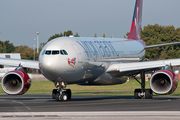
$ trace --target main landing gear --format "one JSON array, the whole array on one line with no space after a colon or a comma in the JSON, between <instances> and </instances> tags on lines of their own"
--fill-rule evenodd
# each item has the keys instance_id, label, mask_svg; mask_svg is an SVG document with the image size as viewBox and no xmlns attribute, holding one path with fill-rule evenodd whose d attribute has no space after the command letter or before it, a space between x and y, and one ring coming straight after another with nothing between
<instances>
[{"instance_id":1,"label":"main landing gear","mask_svg":"<svg viewBox=\"0 0 180 120\"><path fill-rule=\"evenodd\" d=\"M134 77L136 80L137 81L141 84L141 89L135 89L134 94L134 98L136 99L140 99L145 96L146 99L152 99L153 93L151 89L145 89L145 72L143 71L142 70L140 76L141 74L141 82L135 78L135 75Z\"/></svg>"},{"instance_id":2,"label":"main landing gear","mask_svg":"<svg viewBox=\"0 0 180 120\"><path fill-rule=\"evenodd\" d=\"M63 82L59 83L61 84L57 83L59 84L55 86L59 87L59 89L53 89L52 94L52 99L56 99L58 101L65 101L69 99L71 99L71 90L69 89L63 89L66 88L67 84L66 84Z\"/></svg>"}]
</instances>

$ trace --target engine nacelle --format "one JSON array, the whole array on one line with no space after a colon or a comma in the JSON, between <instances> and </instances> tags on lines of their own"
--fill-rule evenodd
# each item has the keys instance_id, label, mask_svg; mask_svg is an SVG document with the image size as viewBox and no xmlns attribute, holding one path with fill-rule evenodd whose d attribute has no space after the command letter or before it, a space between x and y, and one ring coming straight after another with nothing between
<instances>
[{"instance_id":1,"label":"engine nacelle","mask_svg":"<svg viewBox=\"0 0 180 120\"><path fill-rule=\"evenodd\" d=\"M2 88L4 91L6 93L10 95L21 95L27 92L31 85L31 80L28 75L28 74L22 71L16 70L18 71L11 71L5 74L2 79L1 84L2 84Z\"/></svg>"},{"instance_id":2,"label":"engine nacelle","mask_svg":"<svg viewBox=\"0 0 180 120\"><path fill-rule=\"evenodd\" d=\"M176 89L178 84L178 79L176 75L171 71L167 70L159 70L153 74L150 79L150 86L152 90L154 93L163 95L164 94L169 94L173 93Z\"/></svg>"}]
</instances>

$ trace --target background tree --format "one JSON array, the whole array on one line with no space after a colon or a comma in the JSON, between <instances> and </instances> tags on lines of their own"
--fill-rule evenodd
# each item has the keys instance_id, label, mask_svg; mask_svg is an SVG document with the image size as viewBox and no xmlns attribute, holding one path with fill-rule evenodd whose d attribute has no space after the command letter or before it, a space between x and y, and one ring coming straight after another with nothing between
<instances>
[{"instance_id":1,"label":"background tree","mask_svg":"<svg viewBox=\"0 0 180 120\"><path fill-rule=\"evenodd\" d=\"M73 35L72 31L70 30L66 31L64 31L63 36L67 37Z\"/></svg>"},{"instance_id":2,"label":"background tree","mask_svg":"<svg viewBox=\"0 0 180 120\"><path fill-rule=\"evenodd\" d=\"M7 41L4 41L4 44L6 48L6 53L9 53L14 52L15 48L15 47L12 42L11 44L9 40L5 40Z\"/></svg>"},{"instance_id":3,"label":"background tree","mask_svg":"<svg viewBox=\"0 0 180 120\"><path fill-rule=\"evenodd\" d=\"M96 39L97 35L96 32L94 36Z\"/></svg>"},{"instance_id":4,"label":"background tree","mask_svg":"<svg viewBox=\"0 0 180 120\"><path fill-rule=\"evenodd\" d=\"M75 33L74 37L80 37L76 31L76 35Z\"/></svg>"},{"instance_id":5,"label":"background tree","mask_svg":"<svg viewBox=\"0 0 180 120\"><path fill-rule=\"evenodd\" d=\"M0 53L6 53L6 47L4 42L0 40Z\"/></svg>"},{"instance_id":6,"label":"background tree","mask_svg":"<svg viewBox=\"0 0 180 120\"><path fill-rule=\"evenodd\" d=\"M104 38L105 38L105 33L101 36Z\"/></svg>"},{"instance_id":7,"label":"background tree","mask_svg":"<svg viewBox=\"0 0 180 120\"><path fill-rule=\"evenodd\" d=\"M144 26L143 30L141 32L141 38L146 44L147 45L153 45L166 43L179 42L180 40L180 28L175 29L174 26L163 26L156 24L154 25L150 25ZM168 46L152 48L146 50L146 54L145 57L151 60L165 59L180 58L180 45L175 45L171 46ZM126 39L129 34L128 32L125 37Z\"/></svg>"},{"instance_id":8,"label":"background tree","mask_svg":"<svg viewBox=\"0 0 180 120\"><path fill-rule=\"evenodd\" d=\"M80 37L77 32L75 35L72 34L74 33L70 30L66 31L62 32L64 33L57 34L50 36L50 37L46 43L44 44L46 44L53 39L60 37L67 37L72 35L75 37Z\"/></svg>"},{"instance_id":9,"label":"background tree","mask_svg":"<svg viewBox=\"0 0 180 120\"><path fill-rule=\"evenodd\" d=\"M33 60L34 56L34 52L33 48L29 48L28 46L24 46L20 45L22 46L17 46L15 49L14 53L20 53L21 57L21 59L24 59ZM38 57L37 56L36 54L36 61Z\"/></svg>"}]
</instances>

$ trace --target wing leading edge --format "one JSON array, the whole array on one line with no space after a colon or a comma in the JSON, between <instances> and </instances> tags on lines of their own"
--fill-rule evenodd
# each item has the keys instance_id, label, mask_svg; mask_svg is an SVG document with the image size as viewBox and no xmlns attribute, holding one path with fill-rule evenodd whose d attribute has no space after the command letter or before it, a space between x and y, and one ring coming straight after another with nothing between
<instances>
[{"instance_id":1,"label":"wing leading edge","mask_svg":"<svg viewBox=\"0 0 180 120\"><path fill-rule=\"evenodd\" d=\"M157 47L161 47L165 46L174 45L180 44L180 42L176 42L172 43L168 43L162 44L153 45L145 46L145 49Z\"/></svg>"},{"instance_id":2,"label":"wing leading edge","mask_svg":"<svg viewBox=\"0 0 180 120\"><path fill-rule=\"evenodd\" d=\"M162 60L152 61L140 62L124 63L117 63L113 64L113 62L106 71L107 73L111 73L116 74L127 72L125 73L134 73L138 71L143 71L141 70L146 71L156 69L168 66L179 66L180 64L180 59L170 59L166 60Z\"/></svg>"},{"instance_id":3,"label":"wing leading edge","mask_svg":"<svg viewBox=\"0 0 180 120\"><path fill-rule=\"evenodd\" d=\"M28 68L39 69L39 64L38 66L39 62L37 61L27 60L19 59L5 58L0 58L0 65L16 66L18 67L20 65L23 67Z\"/></svg>"}]
</instances>

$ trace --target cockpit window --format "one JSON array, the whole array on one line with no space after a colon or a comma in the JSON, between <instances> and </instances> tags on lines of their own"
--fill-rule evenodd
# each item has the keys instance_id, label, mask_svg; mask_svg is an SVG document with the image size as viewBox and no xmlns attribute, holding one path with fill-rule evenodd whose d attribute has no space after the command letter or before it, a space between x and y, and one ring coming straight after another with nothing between
<instances>
[{"instance_id":1,"label":"cockpit window","mask_svg":"<svg viewBox=\"0 0 180 120\"><path fill-rule=\"evenodd\" d=\"M52 53L52 55L59 54L59 51L57 50L53 50Z\"/></svg>"},{"instance_id":2,"label":"cockpit window","mask_svg":"<svg viewBox=\"0 0 180 120\"><path fill-rule=\"evenodd\" d=\"M64 50L63 51L65 55L67 55L69 54Z\"/></svg>"},{"instance_id":3,"label":"cockpit window","mask_svg":"<svg viewBox=\"0 0 180 120\"><path fill-rule=\"evenodd\" d=\"M43 56L45 53L45 49L42 53Z\"/></svg>"},{"instance_id":4,"label":"cockpit window","mask_svg":"<svg viewBox=\"0 0 180 120\"><path fill-rule=\"evenodd\" d=\"M60 54L64 55L68 55L68 53L64 50L60 50Z\"/></svg>"},{"instance_id":5,"label":"cockpit window","mask_svg":"<svg viewBox=\"0 0 180 120\"><path fill-rule=\"evenodd\" d=\"M51 54L51 50L47 50L45 53L45 54L50 55Z\"/></svg>"},{"instance_id":6,"label":"cockpit window","mask_svg":"<svg viewBox=\"0 0 180 120\"><path fill-rule=\"evenodd\" d=\"M64 53L61 49L60 52L60 54L64 55Z\"/></svg>"}]
</instances>

